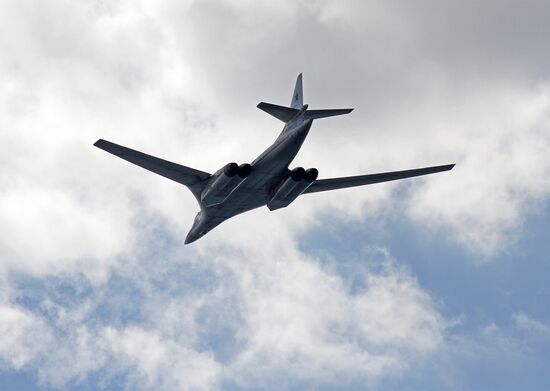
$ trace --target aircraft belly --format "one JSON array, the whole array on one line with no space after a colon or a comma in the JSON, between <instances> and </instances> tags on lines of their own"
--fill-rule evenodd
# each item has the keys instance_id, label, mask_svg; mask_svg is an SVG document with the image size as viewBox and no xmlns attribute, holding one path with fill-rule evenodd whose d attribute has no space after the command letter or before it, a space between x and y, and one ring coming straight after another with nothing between
<instances>
[{"instance_id":1,"label":"aircraft belly","mask_svg":"<svg viewBox=\"0 0 550 391\"><path fill-rule=\"evenodd\" d=\"M274 164L264 164L257 166L253 166L253 172L242 185L233 191L222 203L206 208L207 215L213 217L211 218L224 220L244 212L266 205L269 200L270 192L282 179L288 167L288 162L277 160L272 162Z\"/></svg>"},{"instance_id":2,"label":"aircraft belly","mask_svg":"<svg viewBox=\"0 0 550 391\"><path fill-rule=\"evenodd\" d=\"M243 183L239 186L221 203L205 208L205 212L214 227L229 218L239 214L268 204L272 190L284 179L289 165L297 154L307 134L311 123L310 122L304 132L296 132L278 140L256 159L252 163L252 172Z\"/></svg>"},{"instance_id":3,"label":"aircraft belly","mask_svg":"<svg viewBox=\"0 0 550 391\"><path fill-rule=\"evenodd\" d=\"M233 192L220 204L207 208L207 214L210 215L225 219L255 208L266 205L268 198L268 189L266 188L265 179L260 177L259 180L254 181L255 178L251 175L244 184Z\"/></svg>"},{"instance_id":4,"label":"aircraft belly","mask_svg":"<svg viewBox=\"0 0 550 391\"><path fill-rule=\"evenodd\" d=\"M253 170L263 172L268 176L276 175L277 171L286 169L298 153L306 137L307 133L296 133L285 137L281 140L279 140L270 147L255 160L252 164Z\"/></svg>"}]
</instances>

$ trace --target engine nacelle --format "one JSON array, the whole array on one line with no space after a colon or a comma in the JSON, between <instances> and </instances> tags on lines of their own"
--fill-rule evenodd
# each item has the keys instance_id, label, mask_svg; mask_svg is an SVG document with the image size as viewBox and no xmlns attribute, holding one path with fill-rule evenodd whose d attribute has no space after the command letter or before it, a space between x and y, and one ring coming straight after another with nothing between
<instances>
[{"instance_id":1,"label":"engine nacelle","mask_svg":"<svg viewBox=\"0 0 550 391\"><path fill-rule=\"evenodd\" d=\"M291 170L289 177L280 184L276 189L272 197L268 202L267 206L271 211L288 206L292 202L310 186L317 178L318 174L318 170L314 168L309 169L306 171L301 167Z\"/></svg>"},{"instance_id":2,"label":"engine nacelle","mask_svg":"<svg viewBox=\"0 0 550 391\"><path fill-rule=\"evenodd\" d=\"M218 171L210 181L201 194L201 200L205 206L209 206L221 203L248 177L252 169L251 165L247 163L239 165L235 163L228 163L222 170Z\"/></svg>"}]
</instances>

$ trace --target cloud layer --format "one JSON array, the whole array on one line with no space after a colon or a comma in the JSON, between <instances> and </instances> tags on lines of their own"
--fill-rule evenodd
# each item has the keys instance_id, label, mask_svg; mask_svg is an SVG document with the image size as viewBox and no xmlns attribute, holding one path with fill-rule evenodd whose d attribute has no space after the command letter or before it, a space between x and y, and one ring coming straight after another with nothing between
<instances>
[{"instance_id":1,"label":"cloud layer","mask_svg":"<svg viewBox=\"0 0 550 391\"><path fill-rule=\"evenodd\" d=\"M430 297L406 271L398 267L386 253L376 250L363 255L363 266L356 270L354 287L317 261L294 250L283 252L269 261L259 252L246 259L239 254L186 260L186 251L181 248L174 254L155 257L149 251L162 252L160 247L152 246L143 259L128 262L104 284L89 285L82 279L71 278L39 280L28 286L26 282L12 282L17 288L18 298L5 305L0 312L3 329L0 356L7 366L17 368L37 368L41 381L54 386L76 384L96 373L108 383L116 375L125 374L127 383L142 389L210 389L218 387L244 389L271 388L285 378L284 388L300 383L320 386L379 382L391 375L403 372L416 361L437 350L443 342L446 324Z\"/></svg>"}]
</instances>

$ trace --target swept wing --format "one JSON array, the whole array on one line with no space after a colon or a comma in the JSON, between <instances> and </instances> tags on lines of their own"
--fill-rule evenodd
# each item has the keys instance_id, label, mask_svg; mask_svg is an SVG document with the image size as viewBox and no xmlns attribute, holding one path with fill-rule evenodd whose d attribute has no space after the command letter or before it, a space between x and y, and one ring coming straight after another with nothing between
<instances>
[{"instance_id":1,"label":"swept wing","mask_svg":"<svg viewBox=\"0 0 550 391\"><path fill-rule=\"evenodd\" d=\"M454 166L454 164L448 164L450 165L445 165L406 170L364 175L316 180L310 187L305 190L303 194L326 191L371 184L396 180L451 170Z\"/></svg>"},{"instance_id":2,"label":"swept wing","mask_svg":"<svg viewBox=\"0 0 550 391\"><path fill-rule=\"evenodd\" d=\"M93 145L134 164L186 186L190 189L198 200L200 197L200 193L203 187L205 181L211 174L162 159L125 147L99 138Z\"/></svg>"}]
</instances>

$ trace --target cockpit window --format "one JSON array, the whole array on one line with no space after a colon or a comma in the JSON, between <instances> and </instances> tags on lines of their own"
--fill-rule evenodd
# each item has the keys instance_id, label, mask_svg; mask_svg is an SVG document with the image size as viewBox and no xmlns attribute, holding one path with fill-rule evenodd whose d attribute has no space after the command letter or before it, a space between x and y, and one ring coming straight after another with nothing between
<instances>
[{"instance_id":1,"label":"cockpit window","mask_svg":"<svg viewBox=\"0 0 550 391\"><path fill-rule=\"evenodd\" d=\"M198 212L193 223L193 227L196 227L202 220L202 212Z\"/></svg>"}]
</instances>

